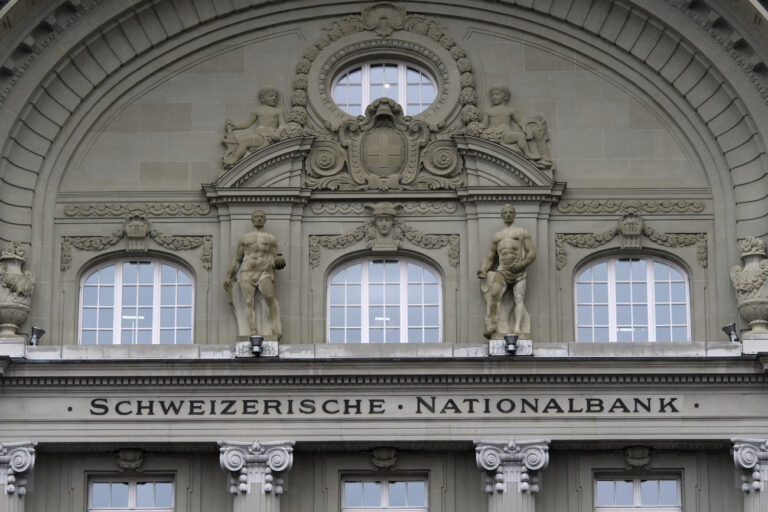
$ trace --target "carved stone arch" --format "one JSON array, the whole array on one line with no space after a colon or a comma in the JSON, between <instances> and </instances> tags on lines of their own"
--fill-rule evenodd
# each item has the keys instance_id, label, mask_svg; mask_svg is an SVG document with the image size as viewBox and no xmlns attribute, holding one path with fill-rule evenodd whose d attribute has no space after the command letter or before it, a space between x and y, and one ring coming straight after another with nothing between
<instances>
[{"instance_id":1,"label":"carved stone arch","mask_svg":"<svg viewBox=\"0 0 768 512\"><path fill-rule=\"evenodd\" d=\"M611 48L617 58L623 56L657 74L654 78L676 92L679 97L664 99L681 111L681 121L688 113L698 118L696 131L707 134L695 146L698 154L706 156L715 177L719 168L731 169L721 188L728 191L733 180L736 207L725 227L737 225L736 235L764 233L768 208L768 183L763 154L764 116L750 116L745 110L755 110L756 99L763 100L758 108L765 108L766 87L760 74L755 72L762 64L760 51L754 48L749 33L727 24L726 13L718 13L702 1L694 5L666 0L643 4L641 8L627 1L583 3L564 10L537 3L520 2L520 9L510 5L482 4L482 9L445 5L444 14L480 20L482 11L497 24L526 18L546 29L545 20L560 19L569 37L589 37ZM146 2L134 5L104 4L95 0L84 3L60 2L53 10L69 9L79 19L87 12L90 26L102 26L76 44L60 36L70 24L66 16L59 16L28 29L38 43L25 58L23 45L12 46L1 56L11 74L0 81L7 110L21 113L3 124L5 134L10 134L3 152L0 198L8 207L0 228L0 238L32 241L33 229L41 230L43 199L32 198L32 191L39 188L38 175L62 149L58 134L62 126L84 118L83 99L89 104L108 78L121 73L138 55L161 54L162 43L172 37L187 38L195 31L203 32L226 24L226 14L234 13L239 19L255 19L265 14L257 8L248 9L234 4L227 7L212 3ZM143 20L148 37L146 41L118 45L123 51L104 54L110 37L117 37L118 23L133 24ZM690 41L708 40L716 62L695 50ZM42 76L39 87L25 97L16 85ZM44 50L56 43L67 53L54 65L53 54ZM99 55L103 56L88 77L79 68ZM715 154L707 156L709 141L717 143ZM269 13L281 14L281 6L270 5ZM749 107L734 99L737 95L749 100ZM42 38L38 33L47 26L50 34ZM633 34L630 29L640 26L647 28ZM124 8L122 17L113 10ZM713 25L710 19L726 20ZM55 176L44 180L55 184ZM42 242L42 234L34 238ZM117 20L112 26L107 20Z\"/></svg>"}]
</instances>

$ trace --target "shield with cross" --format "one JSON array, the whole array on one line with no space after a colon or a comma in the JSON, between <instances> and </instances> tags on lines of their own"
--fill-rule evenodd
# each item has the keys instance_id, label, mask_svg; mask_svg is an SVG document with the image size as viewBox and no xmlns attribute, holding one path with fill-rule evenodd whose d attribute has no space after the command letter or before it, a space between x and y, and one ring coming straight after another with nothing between
<instances>
[{"instance_id":1,"label":"shield with cross","mask_svg":"<svg viewBox=\"0 0 768 512\"><path fill-rule=\"evenodd\" d=\"M362 162L367 172L382 177L387 177L401 172L407 159L408 149L407 142L402 132L390 127L377 127L365 133L362 140L361 149Z\"/></svg>"}]
</instances>

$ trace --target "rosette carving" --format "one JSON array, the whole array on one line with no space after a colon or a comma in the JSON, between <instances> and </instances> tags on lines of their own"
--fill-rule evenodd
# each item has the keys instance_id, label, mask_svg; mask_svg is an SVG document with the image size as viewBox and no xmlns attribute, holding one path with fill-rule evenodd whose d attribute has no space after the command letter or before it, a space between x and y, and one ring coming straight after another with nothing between
<instances>
[{"instance_id":1,"label":"rosette carving","mask_svg":"<svg viewBox=\"0 0 768 512\"><path fill-rule=\"evenodd\" d=\"M458 175L462 170L462 160L453 142L446 140L436 140L427 145L422 154L422 163L427 171L437 176L444 177Z\"/></svg>"},{"instance_id":2,"label":"rosette carving","mask_svg":"<svg viewBox=\"0 0 768 512\"><path fill-rule=\"evenodd\" d=\"M342 170L346 161L345 155L341 147L334 143L326 141L318 141L313 146L306 160L306 166L308 174L323 177L333 176Z\"/></svg>"}]
</instances>

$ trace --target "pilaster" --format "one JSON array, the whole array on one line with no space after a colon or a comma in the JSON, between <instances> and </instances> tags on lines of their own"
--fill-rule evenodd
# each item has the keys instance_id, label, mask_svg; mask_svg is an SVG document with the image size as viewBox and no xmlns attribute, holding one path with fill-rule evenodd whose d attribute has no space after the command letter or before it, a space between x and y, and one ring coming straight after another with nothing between
<instances>
[{"instance_id":1,"label":"pilaster","mask_svg":"<svg viewBox=\"0 0 768 512\"><path fill-rule=\"evenodd\" d=\"M535 495L539 492L540 486L539 471L547 467L549 459L548 448L550 441L542 439L538 440L517 440L511 439L507 441L475 441L477 467L486 473L485 491L489 494L488 512L535 512Z\"/></svg>"},{"instance_id":2,"label":"pilaster","mask_svg":"<svg viewBox=\"0 0 768 512\"><path fill-rule=\"evenodd\" d=\"M15 442L11 443L0 443L0 512L24 512L24 499L26 492L26 473L32 470L35 462L35 447L37 443L31 442Z\"/></svg>"},{"instance_id":3,"label":"pilaster","mask_svg":"<svg viewBox=\"0 0 768 512\"><path fill-rule=\"evenodd\" d=\"M223 470L230 472L229 491L235 496L233 512L280 512L279 498L283 491L283 480L278 475L292 468L294 441L249 442L219 441L220 451L220 463Z\"/></svg>"},{"instance_id":4,"label":"pilaster","mask_svg":"<svg viewBox=\"0 0 768 512\"><path fill-rule=\"evenodd\" d=\"M741 488L744 494L744 512L768 512L768 488L766 484L768 480L768 439L731 438L734 445L733 450L734 462L737 468L741 473Z\"/></svg>"}]
</instances>

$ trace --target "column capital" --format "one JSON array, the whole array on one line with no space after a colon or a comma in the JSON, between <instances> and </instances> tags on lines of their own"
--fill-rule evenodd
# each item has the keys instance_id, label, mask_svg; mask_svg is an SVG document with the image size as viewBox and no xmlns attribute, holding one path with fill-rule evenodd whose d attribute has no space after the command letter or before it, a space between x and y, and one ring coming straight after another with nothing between
<instances>
[{"instance_id":1,"label":"column capital","mask_svg":"<svg viewBox=\"0 0 768 512\"><path fill-rule=\"evenodd\" d=\"M741 488L746 493L763 490L766 480L768 480L768 439L761 439L741 438L735 437L730 440L734 443L733 448L734 463L738 469L743 470Z\"/></svg>"},{"instance_id":2,"label":"column capital","mask_svg":"<svg viewBox=\"0 0 768 512\"><path fill-rule=\"evenodd\" d=\"M282 488L272 475L273 472L277 473L290 470L293 463L293 446L296 441L255 441L251 442L229 441L218 441L220 453L220 464L223 470L241 474L237 479L237 485L230 486L230 490L233 494L242 493L249 493L251 483L259 483L264 493L274 493L278 495L282 493Z\"/></svg>"},{"instance_id":3,"label":"column capital","mask_svg":"<svg viewBox=\"0 0 768 512\"><path fill-rule=\"evenodd\" d=\"M33 469L35 461L35 452L36 442L26 441L21 442L14 442L0 443L0 483L4 483L5 487L5 493L11 495L15 493L22 497L26 492L26 479L15 476Z\"/></svg>"},{"instance_id":4,"label":"column capital","mask_svg":"<svg viewBox=\"0 0 768 512\"><path fill-rule=\"evenodd\" d=\"M507 441L475 441L476 449L476 461L479 469L488 472L495 472L494 483L489 483L486 487L486 492L505 492L508 483L519 482L518 491L537 493L539 489L538 478L529 476L529 472L536 472L546 468L549 461L549 449L550 440L546 439L528 440L519 440L511 439Z\"/></svg>"}]
</instances>

